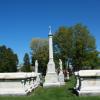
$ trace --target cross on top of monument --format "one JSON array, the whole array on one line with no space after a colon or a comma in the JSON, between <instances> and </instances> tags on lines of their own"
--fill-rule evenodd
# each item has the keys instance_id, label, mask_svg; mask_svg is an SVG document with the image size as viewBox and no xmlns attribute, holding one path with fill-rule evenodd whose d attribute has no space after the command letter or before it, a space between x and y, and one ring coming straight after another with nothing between
<instances>
[{"instance_id":1,"label":"cross on top of monument","mask_svg":"<svg viewBox=\"0 0 100 100\"><path fill-rule=\"evenodd\" d=\"M49 26L49 35L52 35L51 28L51 26Z\"/></svg>"}]
</instances>

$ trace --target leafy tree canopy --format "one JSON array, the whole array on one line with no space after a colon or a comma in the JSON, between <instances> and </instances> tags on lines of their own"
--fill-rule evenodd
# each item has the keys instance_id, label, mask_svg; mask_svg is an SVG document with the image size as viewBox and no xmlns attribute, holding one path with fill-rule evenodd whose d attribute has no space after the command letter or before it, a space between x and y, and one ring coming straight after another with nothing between
<instances>
[{"instance_id":1,"label":"leafy tree canopy","mask_svg":"<svg viewBox=\"0 0 100 100\"><path fill-rule=\"evenodd\" d=\"M98 61L98 51L96 50L96 46L95 39L91 34L87 27L81 24L77 24L71 27L60 27L56 33L55 31L54 40L55 55L59 57L63 60L64 68L66 68L67 62L71 62L73 66L75 69L76 70L83 69L85 67L87 68L91 66L91 68L94 68L96 65Z\"/></svg>"},{"instance_id":2,"label":"leafy tree canopy","mask_svg":"<svg viewBox=\"0 0 100 100\"><path fill-rule=\"evenodd\" d=\"M32 66L36 65L35 64L35 60L38 60L39 66L38 65L39 69L38 67L40 73L41 71L44 75L46 70L48 59L48 40L46 39L42 39L36 38L38 39L32 39L31 46L32 53L31 51L32 57Z\"/></svg>"}]
</instances>

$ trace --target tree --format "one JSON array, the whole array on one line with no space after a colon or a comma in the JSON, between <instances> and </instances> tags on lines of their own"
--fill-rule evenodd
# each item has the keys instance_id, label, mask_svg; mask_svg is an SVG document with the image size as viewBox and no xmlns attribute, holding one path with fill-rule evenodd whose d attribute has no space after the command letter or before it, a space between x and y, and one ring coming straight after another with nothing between
<instances>
[{"instance_id":1,"label":"tree","mask_svg":"<svg viewBox=\"0 0 100 100\"><path fill-rule=\"evenodd\" d=\"M0 72L16 72L17 71L18 59L17 54L14 53L11 48L7 48L7 47L3 45L4 46L0 46Z\"/></svg>"},{"instance_id":2,"label":"tree","mask_svg":"<svg viewBox=\"0 0 100 100\"><path fill-rule=\"evenodd\" d=\"M55 31L54 38L54 46L55 54L56 58L60 58L62 59L64 68L66 68L66 65L67 61L72 63L75 70L83 69L84 67L88 67L87 68L91 66L93 69L95 65L96 67L96 63L93 63L94 61L97 62L98 55L98 51L96 49L95 39L91 34L87 27L81 24L77 24L71 27L60 27L56 33ZM92 60L91 58L92 56Z\"/></svg>"},{"instance_id":3,"label":"tree","mask_svg":"<svg viewBox=\"0 0 100 100\"><path fill-rule=\"evenodd\" d=\"M82 25L83 24L76 24L76 25L72 27L73 37L73 41L74 39L73 44L73 51L72 55L73 54L72 56L74 68L76 70L83 69L84 67L87 68L91 66L93 69L93 66L96 66L95 64L93 65L93 62L96 61L97 55L95 40L95 39L91 34L87 27ZM91 58L92 56L92 60Z\"/></svg>"},{"instance_id":4,"label":"tree","mask_svg":"<svg viewBox=\"0 0 100 100\"><path fill-rule=\"evenodd\" d=\"M69 28L63 27L61 27L57 30L59 31L56 31L53 38L54 42L54 54L55 58L54 56L55 60L59 61L58 60L59 58L62 59L64 70L67 66L66 65L66 62L70 59L71 61L72 56L71 58L72 54L72 49L73 43L72 45L73 41L73 40L72 36L73 38L72 30Z\"/></svg>"},{"instance_id":5,"label":"tree","mask_svg":"<svg viewBox=\"0 0 100 100\"><path fill-rule=\"evenodd\" d=\"M38 60L39 66L38 65L39 69L38 67L39 72L42 72L42 74L45 74L48 61L48 40L46 39L42 39L36 38L38 39L32 39L31 46L32 53L31 51L32 59L32 66L34 66L35 62L35 60Z\"/></svg>"},{"instance_id":6,"label":"tree","mask_svg":"<svg viewBox=\"0 0 100 100\"><path fill-rule=\"evenodd\" d=\"M24 57L23 61L24 59L24 65L23 63L22 71L26 72L30 72L31 71L30 60L28 53L25 53Z\"/></svg>"}]
</instances>

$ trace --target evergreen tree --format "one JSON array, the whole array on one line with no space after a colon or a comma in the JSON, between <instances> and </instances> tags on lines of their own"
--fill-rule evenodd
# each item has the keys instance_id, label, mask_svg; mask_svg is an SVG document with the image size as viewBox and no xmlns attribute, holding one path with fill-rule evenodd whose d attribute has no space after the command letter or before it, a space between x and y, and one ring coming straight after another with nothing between
<instances>
[{"instance_id":1,"label":"evergreen tree","mask_svg":"<svg viewBox=\"0 0 100 100\"><path fill-rule=\"evenodd\" d=\"M0 72L16 72L17 71L18 59L17 54L14 53L11 48L7 48L7 47L3 45L4 46L0 46Z\"/></svg>"},{"instance_id":2,"label":"evergreen tree","mask_svg":"<svg viewBox=\"0 0 100 100\"><path fill-rule=\"evenodd\" d=\"M30 72L31 71L30 64L30 59L28 53L25 53L24 57L23 61L24 59L24 65L23 63L22 71L26 72Z\"/></svg>"}]
</instances>

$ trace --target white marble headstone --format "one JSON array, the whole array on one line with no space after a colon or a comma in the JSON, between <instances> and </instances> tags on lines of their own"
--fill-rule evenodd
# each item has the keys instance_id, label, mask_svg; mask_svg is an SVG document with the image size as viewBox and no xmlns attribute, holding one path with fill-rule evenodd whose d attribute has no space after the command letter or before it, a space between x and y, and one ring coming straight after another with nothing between
<instances>
[{"instance_id":1,"label":"white marble headstone","mask_svg":"<svg viewBox=\"0 0 100 100\"><path fill-rule=\"evenodd\" d=\"M59 75L59 79L60 85L65 85L64 78L63 69L62 71L63 67L62 69L62 63L61 59L59 59L60 71Z\"/></svg>"}]
</instances>

